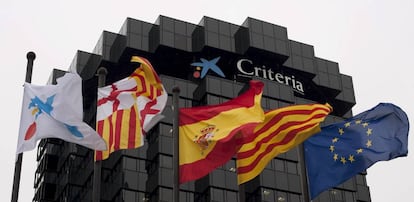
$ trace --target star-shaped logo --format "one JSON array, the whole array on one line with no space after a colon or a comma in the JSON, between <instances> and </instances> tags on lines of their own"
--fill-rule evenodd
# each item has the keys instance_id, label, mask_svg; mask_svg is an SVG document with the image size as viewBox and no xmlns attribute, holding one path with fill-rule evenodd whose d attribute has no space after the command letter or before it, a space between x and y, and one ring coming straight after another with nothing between
<instances>
[{"instance_id":1,"label":"star-shaped logo","mask_svg":"<svg viewBox=\"0 0 414 202\"><path fill-rule=\"evenodd\" d=\"M220 58L221 57L217 57L211 60L210 61L203 58L200 58L201 62L195 62L191 64L191 66L195 66L197 67L196 70L193 75L196 78L204 78L208 71L211 70L215 72L217 74L224 78L225 76L221 69L216 64ZM201 75L200 72L200 68L201 70Z\"/></svg>"},{"instance_id":2,"label":"star-shaped logo","mask_svg":"<svg viewBox=\"0 0 414 202\"><path fill-rule=\"evenodd\" d=\"M30 101L28 108L33 110L31 114L35 116L35 120L31 123L26 131L25 135L24 140L28 140L32 138L36 132L37 130L37 125L36 121L38 117L44 113L49 115L49 116L53 117L51 113L54 109L53 105L52 107L54 101L55 95L53 95L46 98L46 102L43 102L40 98L36 96L30 100ZM63 124L70 133L75 136L79 138L83 138L83 134L78 130L77 126L74 126L64 123Z\"/></svg>"}]
</instances>

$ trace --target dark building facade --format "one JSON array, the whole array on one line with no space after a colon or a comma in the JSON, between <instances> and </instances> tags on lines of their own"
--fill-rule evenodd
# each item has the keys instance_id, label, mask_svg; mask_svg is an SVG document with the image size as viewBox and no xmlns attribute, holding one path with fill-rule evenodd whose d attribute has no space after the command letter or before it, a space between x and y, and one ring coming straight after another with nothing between
<instances>
[{"instance_id":1,"label":"dark building facade","mask_svg":"<svg viewBox=\"0 0 414 202\"><path fill-rule=\"evenodd\" d=\"M173 151L171 95L173 86L178 86L181 90L179 102L180 107L188 107L200 105L218 104L237 96L246 86L248 79L261 79L265 84L262 102L263 109L267 110L294 104L317 103L329 102L333 106L334 110L323 124L329 124L352 116L352 107L355 103L354 91L351 77L340 73L338 63L314 56L313 46L288 39L287 28L248 17L242 25L236 25L209 17L203 17L197 25L164 16L160 16L154 24L128 18L118 33L104 31L92 53L81 51L77 52L69 69L78 71L83 79L84 111L84 121L94 127L95 121L98 78L95 73L99 67L104 67L108 70L106 85L129 76L136 67L130 65L130 56L137 55L147 58L157 71L169 95L167 106L163 112L165 118L147 134L144 146L138 149L117 151L102 163L101 194L101 201L127 202L138 201L172 201L173 172L172 149ZM307 187L302 150L300 146L273 159L259 176L240 187L237 184L237 172L234 158L202 179L180 185L180 201L236 201L272 201L299 202L306 201ZM92 201L93 166L93 151L84 147L56 139L46 139L39 142L37 154L38 165L35 174L35 194L32 200L37 202L56 201ZM343 184L323 193L314 202L349 202L354 201L367 202L371 200L364 172ZM216 61L217 66L224 72L223 76L211 70L205 75L200 74L200 67L190 65L201 60ZM54 70L51 76L52 81L62 75L64 71Z\"/></svg>"}]
</instances>

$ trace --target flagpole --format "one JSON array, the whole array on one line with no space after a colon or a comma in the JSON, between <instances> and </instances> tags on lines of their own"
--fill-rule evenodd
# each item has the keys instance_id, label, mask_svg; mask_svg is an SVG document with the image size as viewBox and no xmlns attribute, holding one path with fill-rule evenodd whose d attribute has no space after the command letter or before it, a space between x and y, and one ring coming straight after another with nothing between
<instances>
[{"instance_id":1,"label":"flagpole","mask_svg":"<svg viewBox=\"0 0 414 202\"><path fill-rule=\"evenodd\" d=\"M298 144L299 152L299 156L300 160L302 163L301 171L302 183L302 187L304 199L305 202L310 202L309 185L308 181L306 167L305 163L304 151L305 153L303 143L299 145Z\"/></svg>"},{"instance_id":2,"label":"flagpole","mask_svg":"<svg viewBox=\"0 0 414 202\"><path fill-rule=\"evenodd\" d=\"M22 162L23 156L23 152L22 152L18 154L17 157L15 164L14 179L12 193L12 197L11 201L13 202L17 202L18 198L19 189L21 172ZM31 83L32 74L33 66L33 61L35 60L36 56L34 52L28 52L26 56L27 58L27 62L26 75L25 82L30 83Z\"/></svg>"},{"instance_id":3,"label":"flagpole","mask_svg":"<svg viewBox=\"0 0 414 202\"><path fill-rule=\"evenodd\" d=\"M173 103L172 101L173 107L173 139L174 143L173 150L173 173L174 171L173 178L174 176L173 183L173 201L175 202L179 202L179 185L180 187L179 180L179 100L180 88L176 86L172 90L173 94L172 99L173 97Z\"/></svg>"},{"instance_id":4,"label":"flagpole","mask_svg":"<svg viewBox=\"0 0 414 202\"><path fill-rule=\"evenodd\" d=\"M102 160L100 160L94 162L94 170L93 181L92 200L94 202L100 202L101 182L101 174L102 164ZM107 71L108 70L104 67L100 67L97 71L98 77L98 88L101 87L105 86Z\"/></svg>"},{"instance_id":5,"label":"flagpole","mask_svg":"<svg viewBox=\"0 0 414 202\"><path fill-rule=\"evenodd\" d=\"M239 200L240 202L244 202L246 201L245 198L245 183L241 184L237 187L239 187Z\"/></svg>"}]
</instances>

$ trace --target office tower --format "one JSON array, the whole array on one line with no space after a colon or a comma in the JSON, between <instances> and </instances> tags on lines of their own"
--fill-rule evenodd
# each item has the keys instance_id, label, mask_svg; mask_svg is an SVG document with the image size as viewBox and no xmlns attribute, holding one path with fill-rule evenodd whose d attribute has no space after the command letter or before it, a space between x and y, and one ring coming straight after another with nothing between
<instances>
[{"instance_id":1,"label":"office tower","mask_svg":"<svg viewBox=\"0 0 414 202\"><path fill-rule=\"evenodd\" d=\"M335 110L325 120L324 125L332 123L352 116L352 108L355 104L352 77L340 73L338 63L315 56L313 46L290 39L285 27L248 17L241 26L209 17L203 17L198 25L164 16L159 16L154 24L127 17L118 34L104 30L92 52L77 51L70 68L77 71L83 79L84 111L84 121L94 127L95 121L98 77L96 75L97 68L103 67L107 68L106 85L131 75L136 66L131 65L130 58L135 55L147 58L158 73L169 95L167 106L163 112L165 118L147 134L144 146L136 149L118 151L102 162L101 201L172 201L173 170L172 151L173 147L172 128L172 88L177 85L181 90L179 102L180 107L218 104L235 97L245 89L248 81L252 79L259 79L265 83L262 101L263 110L267 110L295 104L322 103L329 102ZM307 187L302 150L300 146L273 159L259 176L248 182L242 187L238 187L235 159L231 160L208 175L198 180L180 185L180 201L272 201L301 202L306 200ZM80 146L55 139L45 139L39 143L37 155L38 166L35 175L35 193L33 201L91 201L93 180L93 151ZM364 172L343 184L321 194L314 202L332 202L371 201L366 181ZM204 75L202 67L191 65L204 61L214 62L223 74L208 68ZM63 71L55 69L51 75L51 81L62 75Z\"/></svg>"}]
</instances>

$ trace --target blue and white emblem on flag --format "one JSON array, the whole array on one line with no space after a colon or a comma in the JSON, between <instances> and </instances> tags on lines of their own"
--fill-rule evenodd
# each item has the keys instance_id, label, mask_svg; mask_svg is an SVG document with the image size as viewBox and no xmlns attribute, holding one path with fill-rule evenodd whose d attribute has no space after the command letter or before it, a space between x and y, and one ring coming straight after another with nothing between
<instances>
[{"instance_id":1,"label":"blue and white emblem on flag","mask_svg":"<svg viewBox=\"0 0 414 202\"><path fill-rule=\"evenodd\" d=\"M25 83L19 135L17 153L32 150L36 147L36 142L41 139L46 138L57 138L84 146L96 150L106 150L106 144L93 128L83 122L82 85L80 76L74 73L67 73L62 77L57 79L57 85L51 85L39 86L28 83Z\"/></svg>"}]
</instances>

